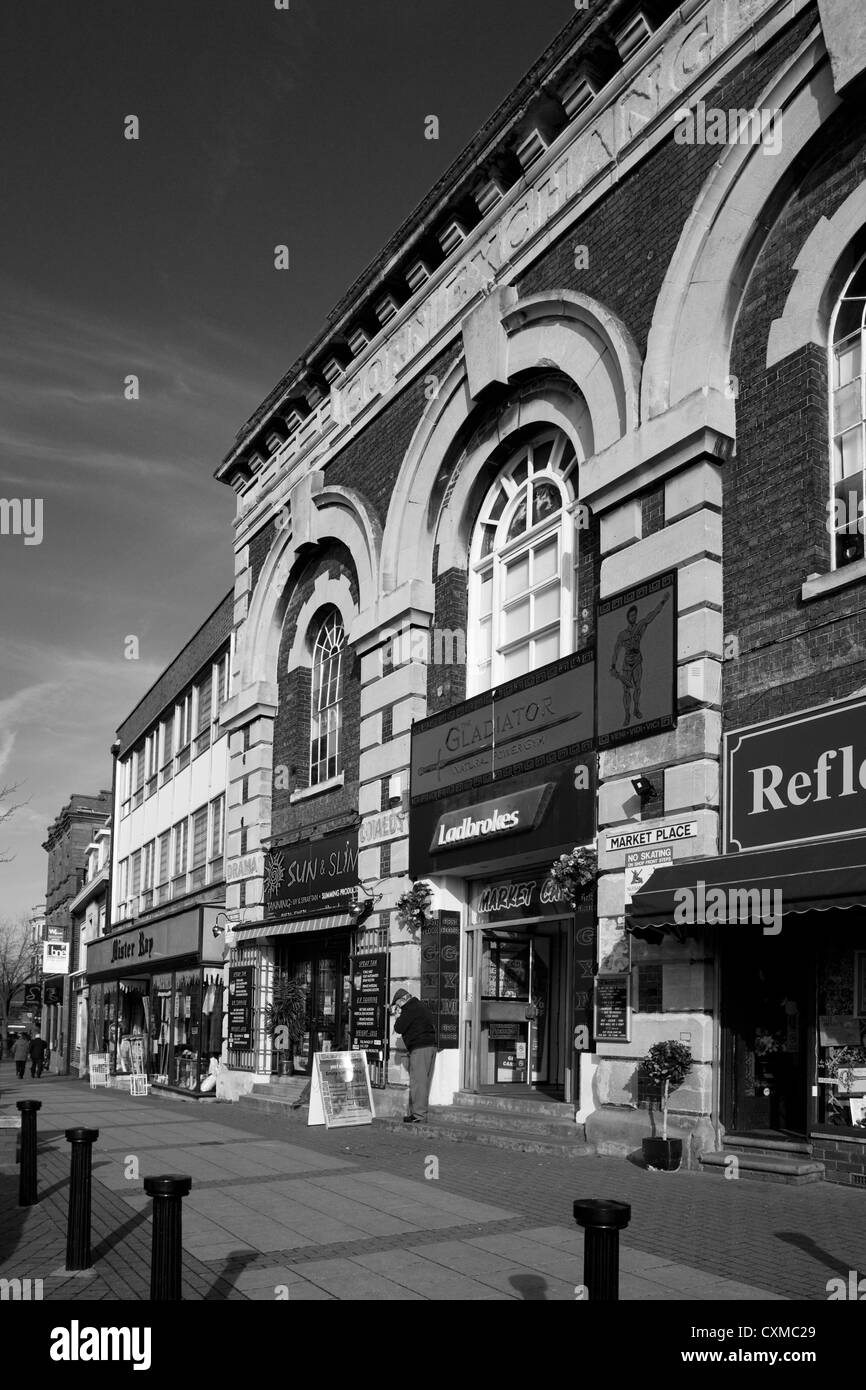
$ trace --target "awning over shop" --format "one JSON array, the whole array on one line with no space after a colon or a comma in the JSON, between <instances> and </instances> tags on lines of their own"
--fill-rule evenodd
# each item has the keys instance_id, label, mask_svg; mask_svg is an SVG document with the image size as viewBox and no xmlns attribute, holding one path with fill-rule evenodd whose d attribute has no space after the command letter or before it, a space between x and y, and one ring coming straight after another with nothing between
<instances>
[{"instance_id":1,"label":"awning over shop","mask_svg":"<svg viewBox=\"0 0 866 1390\"><path fill-rule=\"evenodd\" d=\"M353 925L354 919L350 914L344 913L284 923L259 922L246 927L236 928L236 938L238 942L243 942L287 935L342 929Z\"/></svg>"},{"instance_id":2,"label":"awning over shop","mask_svg":"<svg viewBox=\"0 0 866 1390\"><path fill-rule=\"evenodd\" d=\"M780 891L782 915L866 906L866 835L847 838L738 853L712 858L681 860L655 870L626 907L626 927L636 935L655 940L668 933L684 937L692 924L684 922L683 898L675 899L678 890L690 889L696 902L707 899L712 889Z\"/></svg>"}]
</instances>

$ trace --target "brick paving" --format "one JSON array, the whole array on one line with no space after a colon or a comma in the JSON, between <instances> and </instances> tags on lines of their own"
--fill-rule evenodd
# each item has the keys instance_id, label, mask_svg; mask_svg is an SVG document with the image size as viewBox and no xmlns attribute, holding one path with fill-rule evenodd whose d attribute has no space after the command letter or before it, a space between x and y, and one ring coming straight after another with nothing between
<instances>
[{"instance_id":1,"label":"brick paving","mask_svg":"<svg viewBox=\"0 0 866 1390\"><path fill-rule=\"evenodd\" d=\"M184 1205L184 1294L189 1299L573 1299L582 1275L582 1241L570 1214L575 1197L608 1196L632 1203L632 1221L622 1240L621 1291L623 1298L728 1300L758 1298L825 1300L827 1279L866 1268L866 1193L823 1184L794 1188L690 1173L652 1174L615 1157L570 1159L519 1153L388 1130L379 1125L339 1130L306 1127L306 1111L278 1118L245 1107L185 1102L157 1096L135 1100L118 1091L94 1091L71 1077L16 1084L7 1063L0 1070L0 1115L15 1113L14 1099L36 1095L41 1101L38 1207L18 1210L16 1170L0 1166L0 1277L43 1277L46 1299L146 1299L151 1229L141 1178L150 1173L173 1171L191 1174L194 1188ZM63 1272L69 1156L62 1128L85 1122L101 1129L94 1153L93 1220L94 1272L72 1278ZM438 1179L428 1179L431 1157L438 1161Z\"/></svg>"}]
</instances>

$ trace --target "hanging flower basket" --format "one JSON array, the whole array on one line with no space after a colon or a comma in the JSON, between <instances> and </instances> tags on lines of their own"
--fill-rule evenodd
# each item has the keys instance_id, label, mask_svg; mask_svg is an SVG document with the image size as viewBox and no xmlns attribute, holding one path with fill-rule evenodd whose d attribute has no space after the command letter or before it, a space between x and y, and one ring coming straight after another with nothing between
<instances>
[{"instance_id":1,"label":"hanging flower basket","mask_svg":"<svg viewBox=\"0 0 866 1390\"><path fill-rule=\"evenodd\" d=\"M397 901L395 908L399 924L413 934L418 934L427 922L432 898L432 890L429 884L423 880L411 885Z\"/></svg>"},{"instance_id":2,"label":"hanging flower basket","mask_svg":"<svg viewBox=\"0 0 866 1390\"><path fill-rule=\"evenodd\" d=\"M565 898L573 908L576 904L582 889L589 883L594 882L598 875L598 859L596 850L583 847L576 847L569 853L562 853L553 863L550 870L550 875L561 889Z\"/></svg>"}]
</instances>

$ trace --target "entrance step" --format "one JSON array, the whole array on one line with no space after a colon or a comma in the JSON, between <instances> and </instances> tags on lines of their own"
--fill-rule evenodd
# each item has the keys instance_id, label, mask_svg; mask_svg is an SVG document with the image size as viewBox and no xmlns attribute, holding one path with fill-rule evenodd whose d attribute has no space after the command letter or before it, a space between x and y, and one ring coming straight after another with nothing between
<instances>
[{"instance_id":1,"label":"entrance step","mask_svg":"<svg viewBox=\"0 0 866 1390\"><path fill-rule=\"evenodd\" d=\"M299 1100L310 1079L305 1076L279 1078L270 1083L255 1083L250 1093L239 1097L238 1104L246 1108L252 1108L276 1114L292 1113L294 1101Z\"/></svg>"},{"instance_id":2,"label":"entrance step","mask_svg":"<svg viewBox=\"0 0 866 1390\"><path fill-rule=\"evenodd\" d=\"M826 1165L797 1155L784 1152L767 1154L748 1149L736 1150L731 1146L720 1152L706 1152L701 1154L699 1162L707 1172L724 1174L731 1171L730 1160L735 1158L738 1177L742 1179L782 1183L790 1185L801 1185L823 1181Z\"/></svg>"},{"instance_id":3,"label":"entrance step","mask_svg":"<svg viewBox=\"0 0 866 1390\"><path fill-rule=\"evenodd\" d=\"M566 1115L573 1119L573 1107L563 1102L545 1097L537 1098L535 1094L524 1092L518 1095L484 1092L475 1093L463 1090L455 1092L452 1106L446 1109L470 1108L474 1110L488 1110L498 1113L520 1114L535 1118L546 1116L559 1119Z\"/></svg>"},{"instance_id":4,"label":"entrance step","mask_svg":"<svg viewBox=\"0 0 866 1390\"><path fill-rule=\"evenodd\" d=\"M394 1132L426 1139L476 1143L511 1151L574 1158L588 1157L594 1154L592 1147L583 1141L582 1128L572 1123L573 1138L557 1138L547 1135L516 1131L502 1127L508 1122L500 1118L500 1128L475 1125L456 1121L453 1107L446 1107L443 1112L450 1118L428 1117L428 1122L406 1125L399 1119L382 1119L375 1123Z\"/></svg>"},{"instance_id":5,"label":"entrance step","mask_svg":"<svg viewBox=\"0 0 866 1390\"><path fill-rule=\"evenodd\" d=\"M564 1104L560 1108L561 1114L555 1115L548 1111L538 1114L532 1112L531 1107L526 1110L501 1110L486 1106L476 1106L465 1102L447 1107L430 1107L430 1113L437 1123L447 1123L480 1130L504 1131L527 1135L548 1136L569 1140L578 1137L581 1141L585 1138L584 1127L575 1124L573 1107Z\"/></svg>"},{"instance_id":6,"label":"entrance step","mask_svg":"<svg viewBox=\"0 0 866 1390\"><path fill-rule=\"evenodd\" d=\"M752 1154L773 1157L801 1157L810 1158L812 1154L812 1147L808 1140L791 1137L774 1138L770 1135L729 1133L725 1135L724 1143L727 1152L738 1154Z\"/></svg>"}]
</instances>

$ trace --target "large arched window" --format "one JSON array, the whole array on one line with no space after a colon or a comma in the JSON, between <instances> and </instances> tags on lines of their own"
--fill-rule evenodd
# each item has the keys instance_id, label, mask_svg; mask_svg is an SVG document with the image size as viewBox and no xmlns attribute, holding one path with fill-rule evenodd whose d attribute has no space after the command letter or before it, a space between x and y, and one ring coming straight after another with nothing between
<instances>
[{"instance_id":1,"label":"large arched window","mask_svg":"<svg viewBox=\"0 0 866 1390\"><path fill-rule=\"evenodd\" d=\"M341 739L343 684L343 657L345 649L345 633L339 613L333 608L319 625L313 649L312 674L310 758L310 787L315 786L338 776L342 769L342 746Z\"/></svg>"},{"instance_id":2,"label":"large arched window","mask_svg":"<svg viewBox=\"0 0 866 1390\"><path fill-rule=\"evenodd\" d=\"M866 430L866 401L864 347L866 343L866 257L851 276L835 308L831 328L830 373L831 391L831 458L833 501L834 564L840 567L864 557L864 471L866 464L864 437Z\"/></svg>"},{"instance_id":3,"label":"large arched window","mask_svg":"<svg viewBox=\"0 0 866 1390\"><path fill-rule=\"evenodd\" d=\"M550 432L522 446L502 472L482 505L471 542L467 672L468 694L474 694L535 669L575 649L575 567L577 560L575 489L572 483L576 461L573 447L560 432Z\"/></svg>"}]
</instances>

